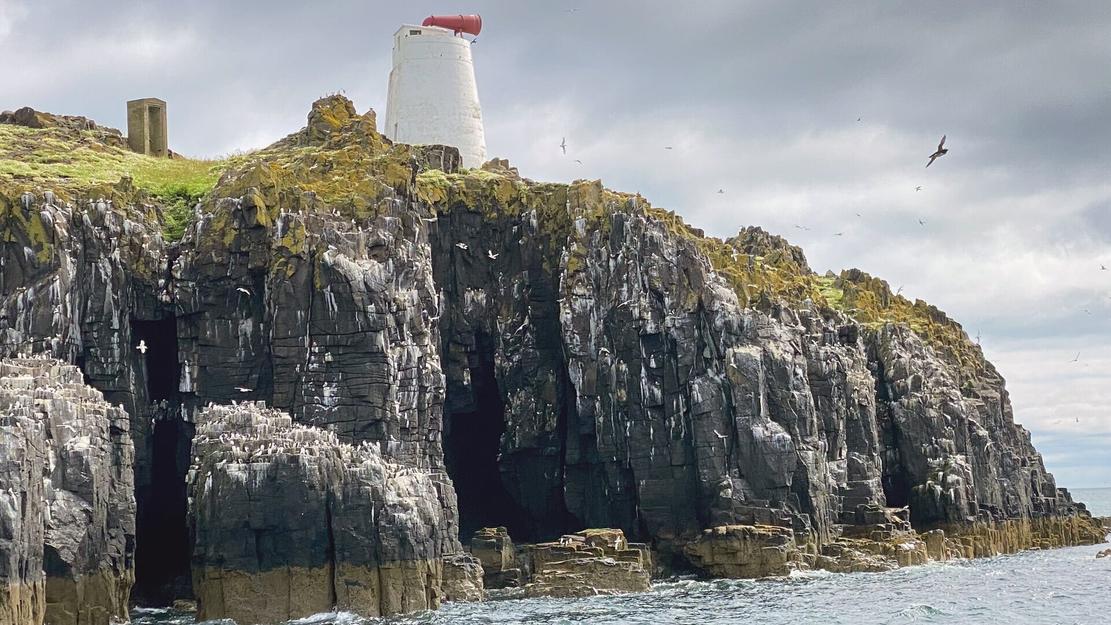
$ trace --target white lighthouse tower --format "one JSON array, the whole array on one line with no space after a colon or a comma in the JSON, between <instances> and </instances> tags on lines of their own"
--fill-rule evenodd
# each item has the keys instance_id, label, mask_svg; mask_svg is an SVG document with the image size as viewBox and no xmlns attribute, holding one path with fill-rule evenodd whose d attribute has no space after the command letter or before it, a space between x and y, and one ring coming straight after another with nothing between
<instances>
[{"instance_id":1,"label":"white lighthouse tower","mask_svg":"<svg viewBox=\"0 0 1111 625\"><path fill-rule=\"evenodd\" d=\"M430 16L421 26L403 25L394 35L393 64L389 79L385 135L396 142L410 144L441 144L458 148L465 168L477 168L486 161L486 149L483 124L473 65L470 41L462 36L464 32L476 36L481 29L481 18L477 15L458 15L454 16Z\"/></svg>"}]
</instances>

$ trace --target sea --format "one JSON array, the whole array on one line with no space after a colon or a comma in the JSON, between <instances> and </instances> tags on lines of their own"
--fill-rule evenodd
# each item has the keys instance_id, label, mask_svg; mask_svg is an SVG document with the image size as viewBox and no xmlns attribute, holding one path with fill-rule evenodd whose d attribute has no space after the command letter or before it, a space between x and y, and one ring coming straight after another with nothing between
<instances>
[{"instance_id":1,"label":"sea","mask_svg":"<svg viewBox=\"0 0 1111 625\"><path fill-rule=\"evenodd\" d=\"M656 583L650 592L583 599L524 599L496 590L493 599L482 603L448 603L437 611L386 619L365 619L349 613L326 613L292 621L288 625L475 625L498 624L545 625L650 625L665 624L688 625L893 625L897 624L1008 625L1111 625L1111 558L1096 559L1095 554L1110 545L1104 544L910 567L883 573L835 574L821 571L801 573L773 580L711 580L677 579ZM167 609L137 609L132 616L135 625L195 625L191 614ZM1073 490L1074 498L1086 502L1094 515L1111 517L1111 488ZM210 621L209 625L230 625L232 621Z\"/></svg>"}]
</instances>

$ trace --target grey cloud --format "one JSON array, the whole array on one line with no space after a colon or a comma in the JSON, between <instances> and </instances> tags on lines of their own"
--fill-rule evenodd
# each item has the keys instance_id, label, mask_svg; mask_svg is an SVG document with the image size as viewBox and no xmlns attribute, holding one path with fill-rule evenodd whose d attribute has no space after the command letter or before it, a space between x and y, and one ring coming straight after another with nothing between
<instances>
[{"instance_id":1,"label":"grey cloud","mask_svg":"<svg viewBox=\"0 0 1111 625\"><path fill-rule=\"evenodd\" d=\"M1087 235L1105 246L1111 242L1111 198L1091 204L1082 210L1079 216L1080 227L1072 232L1072 236Z\"/></svg>"}]
</instances>

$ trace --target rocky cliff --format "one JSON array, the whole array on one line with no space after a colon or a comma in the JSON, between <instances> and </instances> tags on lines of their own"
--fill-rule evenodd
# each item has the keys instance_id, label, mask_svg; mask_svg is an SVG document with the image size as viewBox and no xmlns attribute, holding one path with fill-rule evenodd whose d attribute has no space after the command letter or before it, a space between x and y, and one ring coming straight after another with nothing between
<instances>
[{"instance_id":1,"label":"rocky cliff","mask_svg":"<svg viewBox=\"0 0 1111 625\"><path fill-rule=\"evenodd\" d=\"M22 115L36 127L0 125L0 164L0 193L0 354L45 353L80 366L87 380L130 414L138 508L137 595L152 602L190 594L190 554L194 554L203 611L211 570L257 573L270 563L336 571L342 558L317 551L284 554L277 546L224 562L211 549L233 538L199 507L217 501L193 491L193 512L187 512L186 472L191 461L231 490L236 482L206 456L238 458L244 451L213 445L211 433L190 444L206 405L257 400L327 434L326 455L267 455L257 475L288 477L268 483L278 498L287 482L321 506L362 483L344 477L348 459L372 449L377 462L414 471L438 512L422 511L437 536L408 555L387 554L375 562L432 560L457 548L443 533L504 525L518 541L548 540L589 527L613 527L658 549L666 566L700 566L697 546L711 528L771 526L775 531L721 530L720 536L781 535L816 549L839 540L849 527L874 525L876 510L906 507L915 528L970 532L1024 523L1010 544L1030 546L1091 539L1037 520L1088 518L1046 471L1026 431L1015 424L1003 380L957 323L926 302L910 301L859 270L818 276L796 246L754 227L725 240L709 237L638 196L606 190L597 180L548 185L523 178L503 160L464 171L453 148L394 145L376 132L373 112L359 116L350 101L333 96L314 103L305 128L262 150L218 163L160 162L124 153L118 135L65 118ZM27 154L60 143L87 167L59 171L23 164ZM318 504L313 532L332 526ZM256 449L268 434L244 435ZM327 603L327 581L312 605ZM337 541L313 534L313 546Z\"/></svg>"},{"instance_id":2,"label":"rocky cliff","mask_svg":"<svg viewBox=\"0 0 1111 625\"><path fill-rule=\"evenodd\" d=\"M441 594L442 556L460 551L454 515L444 516L444 510L454 510L453 492L440 487L427 473L385 460L376 447L364 443L356 446L341 443L332 431L294 424L289 416L255 403L211 407L200 413L194 447L195 460L189 474L190 516L194 536L193 587L200 609L197 619L230 618L243 625L280 622L334 609L375 616L437 608Z\"/></svg>"},{"instance_id":3,"label":"rocky cliff","mask_svg":"<svg viewBox=\"0 0 1111 625\"><path fill-rule=\"evenodd\" d=\"M73 625L107 622L111 617L127 618L130 589L134 580L135 506L132 467L133 454L127 414L106 402L100 392L84 384L79 369L54 360L37 358L0 361L0 577L6 582L0 593L0 624L43 623Z\"/></svg>"}]
</instances>

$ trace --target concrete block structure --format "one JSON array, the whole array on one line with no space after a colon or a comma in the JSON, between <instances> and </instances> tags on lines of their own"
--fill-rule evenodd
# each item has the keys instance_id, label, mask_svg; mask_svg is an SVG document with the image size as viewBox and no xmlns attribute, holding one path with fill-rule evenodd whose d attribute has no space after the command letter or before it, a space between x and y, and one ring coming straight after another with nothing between
<instances>
[{"instance_id":1,"label":"concrete block structure","mask_svg":"<svg viewBox=\"0 0 1111 625\"><path fill-rule=\"evenodd\" d=\"M462 35L462 31L433 25L403 25L394 35L393 64L389 79L386 121L384 134L396 142L418 145L439 144L456 147L460 152L463 166L469 168L480 167L486 161L486 148L483 123L474 71L470 41ZM425 22L434 23L434 17Z\"/></svg>"},{"instance_id":2,"label":"concrete block structure","mask_svg":"<svg viewBox=\"0 0 1111 625\"><path fill-rule=\"evenodd\" d=\"M144 98L127 102L128 133L128 143L131 150L143 154L159 157L165 157L169 155L167 134L167 121L166 102L156 98Z\"/></svg>"}]
</instances>

